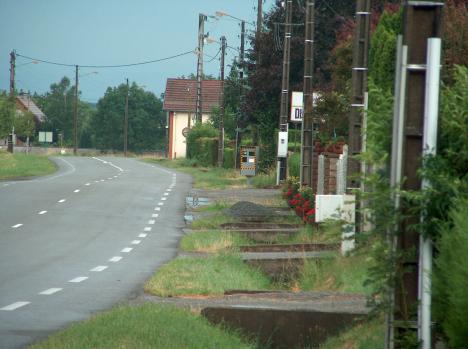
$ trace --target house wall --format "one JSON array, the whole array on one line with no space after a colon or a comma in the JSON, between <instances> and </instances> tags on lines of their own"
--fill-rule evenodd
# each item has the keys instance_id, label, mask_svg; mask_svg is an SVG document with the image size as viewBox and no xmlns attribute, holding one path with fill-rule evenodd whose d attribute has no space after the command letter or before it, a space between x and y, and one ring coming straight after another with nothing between
<instances>
[{"instance_id":1,"label":"house wall","mask_svg":"<svg viewBox=\"0 0 468 349\"><path fill-rule=\"evenodd\" d=\"M169 112L169 136L170 140L169 145L169 159L186 158L186 138L183 136L182 131L184 128L189 126L189 113L185 112ZM206 113L207 114L202 114L202 122L207 122L209 118L210 114ZM193 121L194 113L190 113L191 120L190 121L190 125L193 126Z\"/></svg>"}]
</instances>

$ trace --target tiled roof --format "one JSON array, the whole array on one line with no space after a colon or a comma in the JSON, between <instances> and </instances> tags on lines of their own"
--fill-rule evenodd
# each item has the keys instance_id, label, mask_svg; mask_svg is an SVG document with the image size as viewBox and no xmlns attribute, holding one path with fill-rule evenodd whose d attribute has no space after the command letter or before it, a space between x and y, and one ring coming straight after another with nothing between
<instances>
[{"instance_id":1,"label":"tiled roof","mask_svg":"<svg viewBox=\"0 0 468 349\"><path fill-rule=\"evenodd\" d=\"M197 85L196 80L178 79L169 78L167 81L164 99L163 110L169 111L188 112L186 111L195 112L196 106L196 87ZM220 96L222 84L220 80L202 80L202 111L206 113L211 112L213 107L218 107L220 103Z\"/></svg>"},{"instance_id":2,"label":"tiled roof","mask_svg":"<svg viewBox=\"0 0 468 349\"><path fill-rule=\"evenodd\" d=\"M45 115L40 109L34 102L29 95L18 95L16 98L18 102L22 104L26 110L30 111L35 117L38 122L43 122L45 118Z\"/></svg>"}]
</instances>

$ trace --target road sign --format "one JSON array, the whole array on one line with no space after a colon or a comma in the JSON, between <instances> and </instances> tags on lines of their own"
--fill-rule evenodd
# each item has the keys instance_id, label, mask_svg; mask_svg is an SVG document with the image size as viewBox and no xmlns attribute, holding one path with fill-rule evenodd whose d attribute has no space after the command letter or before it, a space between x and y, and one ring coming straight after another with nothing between
<instances>
[{"instance_id":1,"label":"road sign","mask_svg":"<svg viewBox=\"0 0 468 349\"><path fill-rule=\"evenodd\" d=\"M302 122L303 118L303 92L299 92L293 91L292 94L291 108L290 119L291 122L295 122L299 123Z\"/></svg>"},{"instance_id":2,"label":"road sign","mask_svg":"<svg viewBox=\"0 0 468 349\"><path fill-rule=\"evenodd\" d=\"M182 129L182 135L185 137L187 137L188 133L189 133L190 129L189 127L186 127Z\"/></svg>"},{"instance_id":3,"label":"road sign","mask_svg":"<svg viewBox=\"0 0 468 349\"><path fill-rule=\"evenodd\" d=\"M40 131L39 134L39 142L53 143L53 133L51 132L46 132Z\"/></svg>"}]
</instances>

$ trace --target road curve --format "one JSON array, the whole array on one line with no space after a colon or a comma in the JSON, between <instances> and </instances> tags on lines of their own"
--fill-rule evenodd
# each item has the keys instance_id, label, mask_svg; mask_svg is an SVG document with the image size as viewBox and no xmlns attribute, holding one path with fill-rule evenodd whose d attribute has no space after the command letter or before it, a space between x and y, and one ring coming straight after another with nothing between
<instances>
[{"instance_id":1,"label":"road curve","mask_svg":"<svg viewBox=\"0 0 468 349\"><path fill-rule=\"evenodd\" d=\"M183 224L184 199L191 186L190 176L132 159L113 158L58 157L53 159L59 167L58 172L52 175L27 181L0 182L0 348L21 348L73 322L87 318L94 313L111 307L140 293L143 282L150 277L153 271L175 255Z\"/></svg>"}]
</instances>

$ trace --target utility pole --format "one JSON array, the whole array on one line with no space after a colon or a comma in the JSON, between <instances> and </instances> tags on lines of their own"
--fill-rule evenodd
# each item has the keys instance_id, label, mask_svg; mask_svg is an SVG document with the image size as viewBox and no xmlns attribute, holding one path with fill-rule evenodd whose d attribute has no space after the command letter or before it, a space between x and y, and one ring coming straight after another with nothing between
<instances>
[{"instance_id":1,"label":"utility pole","mask_svg":"<svg viewBox=\"0 0 468 349\"><path fill-rule=\"evenodd\" d=\"M219 126L218 149L218 167L223 167L224 157L224 118L225 110L224 93L224 89L225 73L224 69L225 63L226 39L225 36L221 36L221 47L220 70L220 80L221 84L220 101L220 113Z\"/></svg>"},{"instance_id":2,"label":"utility pole","mask_svg":"<svg viewBox=\"0 0 468 349\"><path fill-rule=\"evenodd\" d=\"M203 68L203 60L204 40L205 36L204 31L204 23L207 19L206 15L200 13L199 16L198 39L198 51L197 74L197 84L196 107L196 122L202 122L202 90Z\"/></svg>"},{"instance_id":3,"label":"utility pole","mask_svg":"<svg viewBox=\"0 0 468 349\"><path fill-rule=\"evenodd\" d=\"M400 124L394 123L397 128L393 134L401 134L401 145L393 147L392 161L400 170L397 181L404 191L420 191L423 184L418 173L422 165L422 159L425 149L425 106L427 102L434 104L434 100L426 101L425 88L426 82L431 80L427 68L428 38L440 38L443 2L415 1L405 1L404 14L403 52L407 51L407 61L406 54L402 55L403 61L401 74L406 77L401 82L404 93L399 99L401 113L400 118ZM430 287L427 287L428 270L431 266L427 264L427 258L431 256L432 248L426 238L421 236L422 232L417 228L420 224L421 217L409 208L407 204L397 204L404 218L398 227L398 233L392 243L392 250L396 250L396 256L405 256L397 260L396 281L388 333L386 341L386 348L392 348L403 349L402 339L413 333L415 338L417 330L422 349L431 348L430 297ZM418 261L418 255L422 255L422 260ZM397 196L396 200L403 200ZM423 270L425 264L427 269ZM438 69L439 64L435 64Z\"/></svg>"},{"instance_id":4,"label":"utility pole","mask_svg":"<svg viewBox=\"0 0 468 349\"><path fill-rule=\"evenodd\" d=\"M240 126L239 122L242 117L243 113L243 108L245 99L244 92L244 70L245 48L245 22L243 19L241 22L241 37L239 61L240 70L239 71L239 84L240 82L239 91L239 107L237 112L236 123L236 128L235 151L235 161L234 168L238 168L240 164L239 164L238 160L239 154L239 126Z\"/></svg>"},{"instance_id":5,"label":"utility pole","mask_svg":"<svg viewBox=\"0 0 468 349\"><path fill-rule=\"evenodd\" d=\"M129 81L127 77L126 82L126 91L125 106L124 125L124 156L127 157L128 139L128 110L129 90Z\"/></svg>"},{"instance_id":6,"label":"utility pole","mask_svg":"<svg viewBox=\"0 0 468 349\"><path fill-rule=\"evenodd\" d=\"M79 66L75 64L75 93L74 100L75 98L74 105L73 126L73 154L77 156L77 142L78 138L77 131L77 121L78 115L77 117L78 97L78 74Z\"/></svg>"},{"instance_id":7,"label":"utility pole","mask_svg":"<svg viewBox=\"0 0 468 349\"><path fill-rule=\"evenodd\" d=\"M310 187L315 192L316 189L314 185L313 174L313 161L314 139L313 101L313 82L314 60L313 54L314 52L314 25L315 5L314 0L308 0L306 4L305 35L304 81L303 94L304 113L302 126L301 157L301 161L300 184Z\"/></svg>"},{"instance_id":8,"label":"utility pole","mask_svg":"<svg viewBox=\"0 0 468 349\"><path fill-rule=\"evenodd\" d=\"M359 161L354 157L361 153L362 149L362 115L365 105L365 94L367 90L368 58L370 35L370 18L371 0L357 0L356 7L356 30L354 39L353 54L352 77L352 89L351 110L349 118L349 137L348 141L349 145L348 170L348 175L347 184L348 188L359 188L360 166Z\"/></svg>"},{"instance_id":9,"label":"utility pole","mask_svg":"<svg viewBox=\"0 0 468 349\"><path fill-rule=\"evenodd\" d=\"M257 23L255 39L256 44L257 48L257 66L259 66L261 61L260 48L260 35L262 30L263 22L263 9L262 11L263 4L263 0L258 0L257 9Z\"/></svg>"},{"instance_id":10,"label":"utility pole","mask_svg":"<svg viewBox=\"0 0 468 349\"><path fill-rule=\"evenodd\" d=\"M290 52L292 12L293 0L286 0L286 9L285 32L283 55L282 89L281 94L281 99L279 123L279 130L280 134L285 132L287 134L288 128L288 111L289 89ZM279 181L286 179L287 169L287 151L285 156L279 156L280 146L281 139L278 139L277 178L276 184L279 185ZM286 148L287 146L287 136L283 142L286 142Z\"/></svg>"},{"instance_id":11,"label":"utility pole","mask_svg":"<svg viewBox=\"0 0 468 349\"><path fill-rule=\"evenodd\" d=\"M15 93L15 70L16 54L14 50L10 52L10 97L13 97Z\"/></svg>"}]
</instances>

